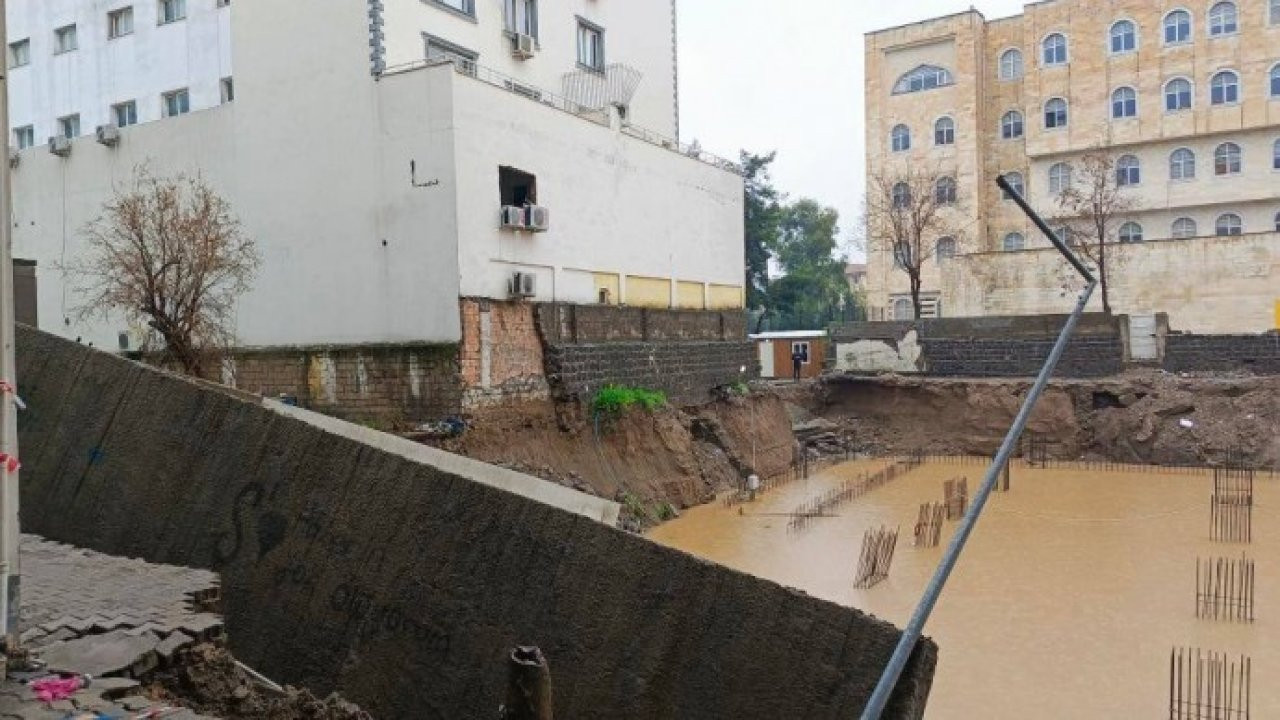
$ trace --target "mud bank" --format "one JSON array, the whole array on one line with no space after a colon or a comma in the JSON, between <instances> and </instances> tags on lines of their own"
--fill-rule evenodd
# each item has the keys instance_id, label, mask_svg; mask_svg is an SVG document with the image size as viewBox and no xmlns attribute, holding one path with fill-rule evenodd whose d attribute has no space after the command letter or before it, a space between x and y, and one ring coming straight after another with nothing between
<instances>
[{"instance_id":1,"label":"mud bank","mask_svg":"<svg viewBox=\"0 0 1280 720\"><path fill-rule=\"evenodd\" d=\"M765 477L785 472L794 462L797 449L786 405L777 395L766 391L743 396L729 395L708 405L680 408L667 407L655 411L631 410L616 418L596 417L579 404L538 402L509 406L475 417L462 437L442 443L442 448L491 463L507 466L624 503L629 515L644 527L669 518L680 510L709 501L719 491L734 488L752 470Z\"/></svg>"},{"instance_id":2,"label":"mud bank","mask_svg":"<svg viewBox=\"0 0 1280 720\"><path fill-rule=\"evenodd\" d=\"M1215 375L1184 375L1151 370L1095 380L1064 380L1051 383L1031 417L1029 432L1051 438L1050 454L1059 459L1081 459L1166 465L1195 465L1219 462L1228 450L1238 451L1246 462L1258 468L1280 468L1280 378ZM917 449L930 453L994 453L1031 384L1029 380L928 379L887 376L875 378L830 375L817 382L778 391L793 407L835 423L851 445L866 453L891 454Z\"/></svg>"}]
</instances>

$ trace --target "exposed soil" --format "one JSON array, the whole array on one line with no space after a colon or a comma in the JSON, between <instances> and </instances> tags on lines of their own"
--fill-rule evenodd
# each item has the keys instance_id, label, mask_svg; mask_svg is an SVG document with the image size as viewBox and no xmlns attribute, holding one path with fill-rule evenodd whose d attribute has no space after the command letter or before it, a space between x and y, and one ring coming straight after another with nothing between
<instances>
[{"instance_id":1,"label":"exposed soil","mask_svg":"<svg viewBox=\"0 0 1280 720\"><path fill-rule=\"evenodd\" d=\"M154 699L188 707L199 713L234 720L371 720L371 716L334 694L322 700L305 690L285 686L283 694L270 691L257 684L237 666L229 651L221 643L204 643L177 651L174 662L144 679L148 695Z\"/></svg>"},{"instance_id":2,"label":"exposed soil","mask_svg":"<svg viewBox=\"0 0 1280 720\"><path fill-rule=\"evenodd\" d=\"M1100 380L1053 381L1033 413L1027 429L1051 440L1050 453L1060 459L1082 459L1167 465L1197 465L1221 462L1228 450L1237 452L1244 461L1258 468L1280 468L1280 377L1172 374L1161 371L1140 371ZM962 453L991 454L997 448L1031 384L1030 380L927 379L887 376L873 378L833 375L814 383L780 390L787 400L802 411L832 421L859 451L877 454L901 453L917 449L936 454Z\"/></svg>"}]
</instances>

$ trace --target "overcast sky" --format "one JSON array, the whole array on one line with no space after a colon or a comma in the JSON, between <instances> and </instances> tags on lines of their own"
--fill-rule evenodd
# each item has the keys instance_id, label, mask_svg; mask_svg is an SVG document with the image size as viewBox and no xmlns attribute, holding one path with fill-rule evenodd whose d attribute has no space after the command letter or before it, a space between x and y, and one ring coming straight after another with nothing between
<instances>
[{"instance_id":1,"label":"overcast sky","mask_svg":"<svg viewBox=\"0 0 1280 720\"><path fill-rule=\"evenodd\" d=\"M681 139L687 143L696 138L706 150L735 160L739 149L779 152L773 173L776 186L793 197L811 197L840 211L842 238L848 239L859 211L864 186L863 37L866 32L977 7L989 19L1021 13L1023 0L898 0L804 0L780 3L775 0L678 0L679 21Z\"/></svg>"}]
</instances>

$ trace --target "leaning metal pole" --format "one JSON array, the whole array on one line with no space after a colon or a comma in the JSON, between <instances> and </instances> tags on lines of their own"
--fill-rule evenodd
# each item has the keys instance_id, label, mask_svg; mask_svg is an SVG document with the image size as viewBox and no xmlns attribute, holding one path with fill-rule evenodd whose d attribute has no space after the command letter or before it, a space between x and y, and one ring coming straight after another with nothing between
<instances>
[{"instance_id":1,"label":"leaning metal pole","mask_svg":"<svg viewBox=\"0 0 1280 720\"><path fill-rule=\"evenodd\" d=\"M1000 175L996 184L1015 202L1084 279L1087 284L1080 296L1074 310L1068 318L1035 382L1023 403L937 568L918 605L908 623L862 715L862 720L879 720L950 575L954 568L983 510L1003 467L1008 462L1038 400L1048 383L1098 283L1090 271L1028 204L1024 198Z\"/></svg>"},{"instance_id":2,"label":"leaning metal pole","mask_svg":"<svg viewBox=\"0 0 1280 720\"><path fill-rule=\"evenodd\" d=\"M0 451L5 461L0 463L0 632L3 636L5 653L18 652L19 579L18 476L16 414L17 389L15 363L15 304L11 235L11 205L10 168L7 157L0 159L0 221L0 382ZM5 69L0 77L0 128L9 133L8 108L8 73ZM6 1L0 0L0 38L7 38Z\"/></svg>"}]
</instances>

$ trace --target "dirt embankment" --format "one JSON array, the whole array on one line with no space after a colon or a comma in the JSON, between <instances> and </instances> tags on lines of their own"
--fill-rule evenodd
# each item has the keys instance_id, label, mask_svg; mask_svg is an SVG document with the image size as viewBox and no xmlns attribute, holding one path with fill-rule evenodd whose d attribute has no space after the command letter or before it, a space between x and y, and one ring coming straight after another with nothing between
<instances>
[{"instance_id":1,"label":"dirt embankment","mask_svg":"<svg viewBox=\"0 0 1280 720\"><path fill-rule=\"evenodd\" d=\"M1053 382L1035 409L1027 429L1051 440L1050 453L1061 459L1087 459L1170 465L1195 465L1220 462L1228 450L1238 451L1248 463L1261 468L1280 468L1280 378L1213 375L1183 375L1147 370L1099 380ZM857 449L875 454L898 453L919 448L930 453L994 453L1031 384L1030 380L980 380L829 376L818 383L782 390L786 399L813 414L834 422Z\"/></svg>"},{"instance_id":2,"label":"dirt embankment","mask_svg":"<svg viewBox=\"0 0 1280 720\"><path fill-rule=\"evenodd\" d=\"M752 393L746 396L730 395L708 405L679 409L667 407L651 412L635 408L616 418L599 417L577 404L532 403L505 407L475 417L461 437L442 443L442 448L484 461L509 467L624 503L624 515L640 527L666 520L681 509L709 501L717 491L733 488L752 470L765 477L783 472L794 462L796 446L785 404L774 393Z\"/></svg>"}]
</instances>

